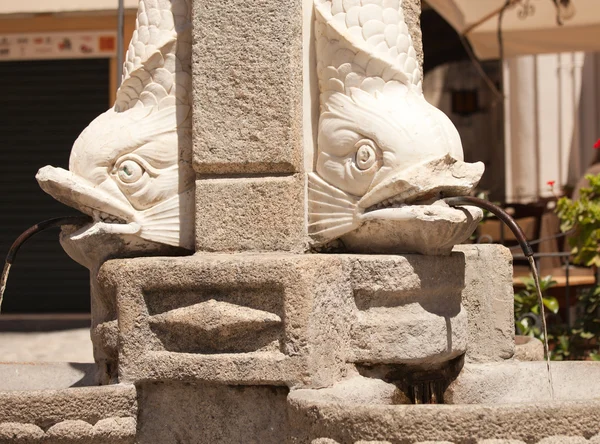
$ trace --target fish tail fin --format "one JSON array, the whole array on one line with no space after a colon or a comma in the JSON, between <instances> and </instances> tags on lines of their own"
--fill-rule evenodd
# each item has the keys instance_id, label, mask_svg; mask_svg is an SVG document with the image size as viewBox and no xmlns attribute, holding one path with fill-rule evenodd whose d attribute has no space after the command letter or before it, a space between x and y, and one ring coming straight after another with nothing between
<instances>
[{"instance_id":1,"label":"fish tail fin","mask_svg":"<svg viewBox=\"0 0 600 444\"><path fill-rule=\"evenodd\" d=\"M140 237L147 240L174 246L181 247L191 250L194 250L194 228L193 211L188 211L182 212L181 208L190 207L185 202L193 203L193 190L189 190L168 199L149 209L142 212L140 216L140 222L141 228Z\"/></svg>"},{"instance_id":2,"label":"fish tail fin","mask_svg":"<svg viewBox=\"0 0 600 444\"><path fill-rule=\"evenodd\" d=\"M309 204L308 229L310 237L319 243L323 243L336 238L357 228L360 224L358 216L360 211L357 204L358 199L326 182L315 173L308 174L308 198Z\"/></svg>"}]
</instances>

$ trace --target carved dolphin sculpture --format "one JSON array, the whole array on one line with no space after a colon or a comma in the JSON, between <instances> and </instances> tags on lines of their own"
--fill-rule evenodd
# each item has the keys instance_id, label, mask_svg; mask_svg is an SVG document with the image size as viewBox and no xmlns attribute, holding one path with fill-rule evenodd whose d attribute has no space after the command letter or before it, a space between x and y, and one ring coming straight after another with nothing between
<instances>
[{"instance_id":1,"label":"carved dolphin sculpture","mask_svg":"<svg viewBox=\"0 0 600 444\"><path fill-rule=\"evenodd\" d=\"M315 172L309 174L309 233L317 245L352 233L368 220L406 220L418 218L417 212L427 212L428 217L437 212L443 216L455 211L439 204L429 205L441 196L468 194L476 185L484 171L483 163L470 164L463 162L463 150L458 132L448 117L425 100L421 87L421 71L404 16L400 0L315 0L318 71L321 104ZM416 210L419 205L427 208Z\"/></svg>"},{"instance_id":2,"label":"carved dolphin sculpture","mask_svg":"<svg viewBox=\"0 0 600 444\"><path fill-rule=\"evenodd\" d=\"M77 232L78 239L96 234L133 235L150 242L193 249L193 172L191 166L191 111L189 95L191 91L191 0L140 0L136 27L124 66L124 80L118 92L114 108L96 118L82 133L73 146L68 171L48 166L38 172L37 179L42 189L58 200L93 217L94 221L83 233Z\"/></svg>"}]
</instances>

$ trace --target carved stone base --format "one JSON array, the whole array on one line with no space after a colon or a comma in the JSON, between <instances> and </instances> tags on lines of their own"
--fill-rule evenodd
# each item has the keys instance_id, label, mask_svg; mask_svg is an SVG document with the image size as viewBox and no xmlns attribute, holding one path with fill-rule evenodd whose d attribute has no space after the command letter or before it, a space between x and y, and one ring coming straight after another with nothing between
<instances>
[{"instance_id":1,"label":"carved stone base","mask_svg":"<svg viewBox=\"0 0 600 444\"><path fill-rule=\"evenodd\" d=\"M97 345L115 351L121 385L34 391L29 387L0 380L0 443L163 444L184 443L343 444L445 442L479 444L494 439L536 443L560 435L583 442L598 442L600 430L599 367L596 363L553 363L556 400L549 398L544 362L521 362L514 360L511 257L501 246L460 246L449 256L249 254L205 254L182 258L124 259L107 262L98 273L94 288L101 300L113 301L117 320L97 321L98 328L115 329L115 335L96 335ZM422 399L444 401L446 405L409 405ZM74 374L69 370L60 384L71 385Z\"/></svg>"},{"instance_id":2,"label":"carved stone base","mask_svg":"<svg viewBox=\"0 0 600 444\"><path fill-rule=\"evenodd\" d=\"M510 302L510 264L496 246L466 248L447 257L366 255L229 254L205 254L181 258L149 258L109 261L100 270L98 280L105 299L116 300L119 323L119 376L121 381L199 381L224 384L271 385L294 387L327 387L344 378L355 366L402 365L417 369L443 366L447 362L473 350L473 360L481 359L479 332L486 330L483 325L471 333L466 306L478 307L479 324L487 324L496 336L494 346L486 348L486 361L512 357L512 315L496 305L486 303L492 299ZM467 274L484 268L476 265L484 256L500 258L486 277ZM493 292L478 292L478 281L483 278Z\"/></svg>"}]
</instances>

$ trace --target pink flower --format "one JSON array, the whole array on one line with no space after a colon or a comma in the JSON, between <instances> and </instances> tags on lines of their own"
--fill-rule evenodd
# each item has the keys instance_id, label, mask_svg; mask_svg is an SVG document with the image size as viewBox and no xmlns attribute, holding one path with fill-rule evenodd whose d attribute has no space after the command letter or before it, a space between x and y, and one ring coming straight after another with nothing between
<instances>
[{"instance_id":1,"label":"pink flower","mask_svg":"<svg viewBox=\"0 0 600 444\"><path fill-rule=\"evenodd\" d=\"M594 149L600 149L600 139L598 139L598 140L594 145Z\"/></svg>"},{"instance_id":2,"label":"pink flower","mask_svg":"<svg viewBox=\"0 0 600 444\"><path fill-rule=\"evenodd\" d=\"M555 181L553 180L549 181L548 180L547 185L552 188L553 188L555 184Z\"/></svg>"}]
</instances>

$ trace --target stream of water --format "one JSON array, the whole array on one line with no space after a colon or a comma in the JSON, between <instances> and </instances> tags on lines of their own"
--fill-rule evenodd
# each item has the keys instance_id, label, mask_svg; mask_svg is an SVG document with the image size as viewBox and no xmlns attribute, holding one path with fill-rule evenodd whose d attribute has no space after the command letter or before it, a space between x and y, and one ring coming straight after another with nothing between
<instances>
[{"instance_id":1,"label":"stream of water","mask_svg":"<svg viewBox=\"0 0 600 444\"><path fill-rule=\"evenodd\" d=\"M4 294L6 288L7 282L8 277L11 266L11 264L7 262L5 265L0 278L0 313L1 311Z\"/></svg>"},{"instance_id":2,"label":"stream of water","mask_svg":"<svg viewBox=\"0 0 600 444\"><path fill-rule=\"evenodd\" d=\"M533 277L534 279L537 292L540 315L542 323L544 335L543 341L546 358L547 372L548 383L552 400L554 400L554 392L552 376L550 365L550 356L548 342L547 325L545 315L545 308L543 302L543 297L540 285L540 280L535 261L534 256L529 256L528 259Z\"/></svg>"}]
</instances>

